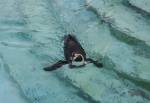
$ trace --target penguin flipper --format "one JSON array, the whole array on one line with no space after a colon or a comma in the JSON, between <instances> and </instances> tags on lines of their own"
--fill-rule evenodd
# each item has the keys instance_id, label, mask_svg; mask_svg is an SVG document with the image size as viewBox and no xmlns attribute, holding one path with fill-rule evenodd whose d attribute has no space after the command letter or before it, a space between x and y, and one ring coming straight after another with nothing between
<instances>
[{"instance_id":1,"label":"penguin flipper","mask_svg":"<svg viewBox=\"0 0 150 103\"><path fill-rule=\"evenodd\" d=\"M52 65L44 68L42 68L46 71L51 71L55 70L68 63L67 61L63 61L61 60Z\"/></svg>"},{"instance_id":2,"label":"penguin flipper","mask_svg":"<svg viewBox=\"0 0 150 103\"><path fill-rule=\"evenodd\" d=\"M86 61L88 61L92 63L97 67L103 67L103 64L90 58L87 58Z\"/></svg>"}]
</instances>

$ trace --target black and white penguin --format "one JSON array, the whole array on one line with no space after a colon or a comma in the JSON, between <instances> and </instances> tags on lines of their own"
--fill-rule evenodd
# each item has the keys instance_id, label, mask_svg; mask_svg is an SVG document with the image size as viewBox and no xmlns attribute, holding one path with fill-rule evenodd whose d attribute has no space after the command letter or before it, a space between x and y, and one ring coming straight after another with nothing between
<instances>
[{"instance_id":1,"label":"black and white penguin","mask_svg":"<svg viewBox=\"0 0 150 103\"><path fill-rule=\"evenodd\" d=\"M65 35L64 38L64 52L65 60L61 60L50 66L44 68L45 71L52 71L57 69L66 64L69 64L69 67L72 68L79 68L84 66L88 63L92 63L96 66L99 67L103 67L103 64L96 61L90 58L86 58L86 54L80 43L79 43L75 37L75 36L68 34L70 35ZM73 62L80 62L83 64L76 66L78 65L73 65Z\"/></svg>"}]
</instances>

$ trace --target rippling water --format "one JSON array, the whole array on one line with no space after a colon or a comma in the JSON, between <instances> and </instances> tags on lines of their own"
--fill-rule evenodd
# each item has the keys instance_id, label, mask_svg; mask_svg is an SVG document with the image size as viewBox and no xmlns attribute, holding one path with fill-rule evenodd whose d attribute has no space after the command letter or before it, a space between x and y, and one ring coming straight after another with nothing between
<instances>
[{"instance_id":1,"label":"rippling water","mask_svg":"<svg viewBox=\"0 0 150 103\"><path fill-rule=\"evenodd\" d=\"M0 101L7 103L13 102L14 103L90 103L150 103L150 24L150 1L141 0L1 0L0 3L0 67ZM74 34L81 43L87 54L87 56L104 63L104 68L98 68L89 63L86 67L79 69L69 69L67 65L63 66L62 68L52 72L45 72L42 68L64 58L63 55L63 35L70 33Z\"/></svg>"}]
</instances>

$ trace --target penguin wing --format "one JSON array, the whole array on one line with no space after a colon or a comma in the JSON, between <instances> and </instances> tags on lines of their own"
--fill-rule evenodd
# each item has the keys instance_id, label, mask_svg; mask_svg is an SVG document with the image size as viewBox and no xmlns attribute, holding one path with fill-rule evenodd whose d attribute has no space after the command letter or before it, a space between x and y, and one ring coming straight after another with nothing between
<instances>
[{"instance_id":1,"label":"penguin wing","mask_svg":"<svg viewBox=\"0 0 150 103\"><path fill-rule=\"evenodd\" d=\"M68 63L69 62L61 60L52 65L44 68L42 68L46 71L51 71L55 70Z\"/></svg>"},{"instance_id":2,"label":"penguin wing","mask_svg":"<svg viewBox=\"0 0 150 103\"><path fill-rule=\"evenodd\" d=\"M103 67L103 64L90 58L87 58L86 61L87 61L94 64L96 67Z\"/></svg>"}]
</instances>

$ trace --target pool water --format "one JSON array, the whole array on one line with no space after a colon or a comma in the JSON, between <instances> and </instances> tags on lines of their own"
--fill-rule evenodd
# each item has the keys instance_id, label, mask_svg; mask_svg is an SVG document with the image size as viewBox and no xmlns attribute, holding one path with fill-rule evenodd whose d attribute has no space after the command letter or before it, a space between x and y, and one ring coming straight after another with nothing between
<instances>
[{"instance_id":1,"label":"pool water","mask_svg":"<svg viewBox=\"0 0 150 103\"><path fill-rule=\"evenodd\" d=\"M150 27L150 1L142 0L1 0L0 3L0 67L0 100L4 103L82 103L150 103ZM71 34L75 35L87 53L87 56L104 64L104 68L97 68L91 63L82 68L74 69L69 69L68 64L55 71L49 72L44 71L43 68L56 62L64 59L63 50L63 37L67 34Z\"/></svg>"}]
</instances>

